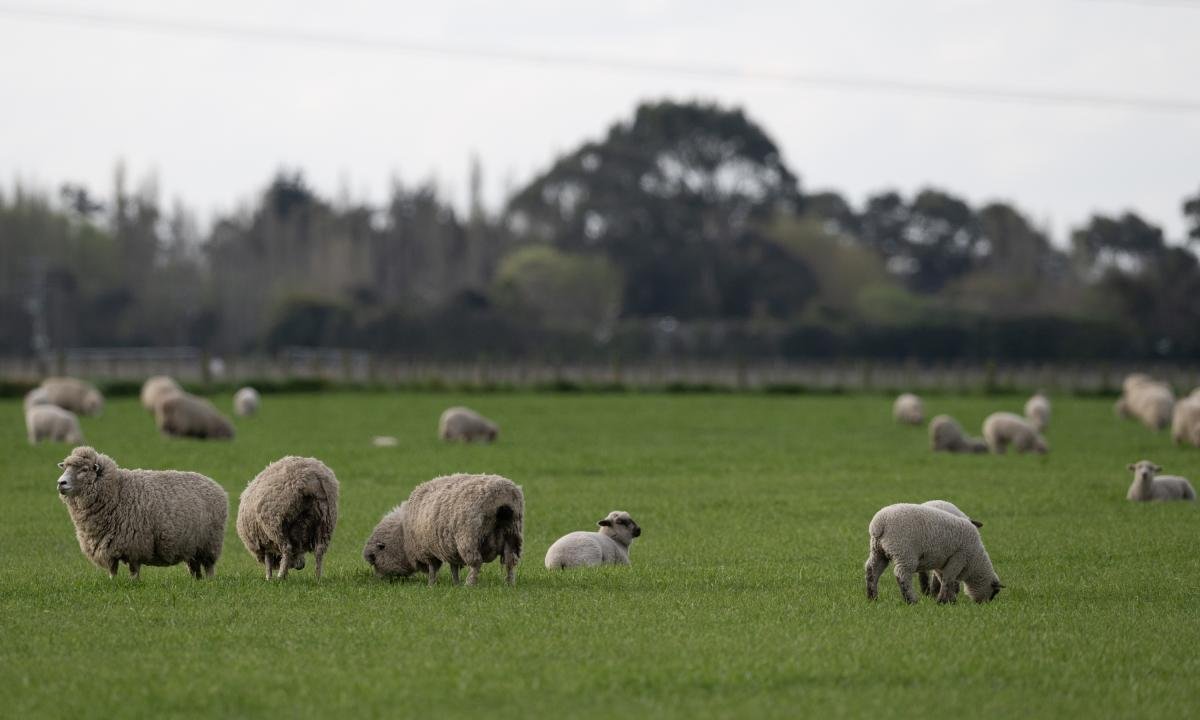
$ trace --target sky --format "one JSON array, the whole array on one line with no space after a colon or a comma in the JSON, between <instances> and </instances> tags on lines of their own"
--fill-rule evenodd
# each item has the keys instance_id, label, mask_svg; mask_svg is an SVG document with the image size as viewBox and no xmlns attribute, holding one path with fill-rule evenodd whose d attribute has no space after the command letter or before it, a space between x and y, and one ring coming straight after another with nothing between
<instances>
[{"instance_id":1,"label":"sky","mask_svg":"<svg viewBox=\"0 0 1200 720\"><path fill-rule=\"evenodd\" d=\"M246 0L17 3L0 0L0 188L20 183L51 190L70 180L107 196L119 161L134 182L153 175L165 204L180 200L205 219L248 205L279 168L298 168L326 196L379 203L396 177L408 185L433 178L456 206L466 205L470 156L482 160L486 204L492 208L558 157L630 116L639 100L704 99L741 107L774 138L805 190L837 189L857 205L881 190L945 189L976 204L998 200L1016 204L1060 243L1093 213L1137 212L1166 229L1169 240L1183 238L1182 199L1200 187L1200 0L843 0L839 2L688 2L660 0L453 2ZM1155 98L1183 104L1183 109L986 99L794 81L799 76L866 78L1037 93Z\"/></svg>"}]
</instances>

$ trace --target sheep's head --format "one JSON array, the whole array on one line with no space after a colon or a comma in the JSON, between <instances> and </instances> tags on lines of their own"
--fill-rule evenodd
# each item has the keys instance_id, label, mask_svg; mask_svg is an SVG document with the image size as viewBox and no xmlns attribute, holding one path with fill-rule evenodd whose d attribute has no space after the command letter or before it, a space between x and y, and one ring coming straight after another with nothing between
<instances>
[{"instance_id":1,"label":"sheep's head","mask_svg":"<svg viewBox=\"0 0 1200 720\"><path fill-rule=\"evenodd\" d=\"M381 577L406 577L413 574L418 569L407 553L404 540L403 527L406 502L386 515L376 527L363 549L363 557L372 567L376 574Z\"/></svg>"},{"instance_id":2,"label":"sheep's head","mask_svg":"<svg viewBox=\"0 0 1200 720\"><path fill-rule=\"evenodd\" d=\"M993 572L989 578L985 578L984 581L974 583L967 581L964 583L968 596L977 603L984 603L993 600L1005 586L1004 586Z\"/></svg>"},{"instance_id":3,"label":"sheep's head","mask_svg":"<svg viewBox=\"0 0 1200 720\"><path fill-rule=\"evenodd\" d=\"M89 389L85 394L82 402L83 406L84 414L91 415L98 415L102 412L104 404L104 398L97 389Z\"/></svg>"},{"instance_id":4,"label":"sheep's head","mask_svg":"<svg viewBox=\"0 0 1200 720\"><path fill-rule=\"evenodd\" d=\"M1151 461L1147 460L1142 460L1136 463L1132 463L1127 466L1127 469L1133 472L1135 481L1142 482L1148 482L1153 480L1156 475L1162 471L1162 468Z\"/></svg>"},{"instance_id":5,"label":"sheep's head","mask_svg":"<svg viewBox=\"0 0 1200 720\"><path fill-rule=\"evenodd\" d=\"M494 442L498 437L498 427L493 424L489 424L487 428L486 435L488 442Z\"/></svg>"},{"instance_id":6,"label":"sheep's head","mask_svg":"<svg viewBox=\"0 0 1200 720\"><path fill-rule=\"evenodd\" d=\"M1036 453L1041 454L1046 454L1049 450L1049 446L1046 440L1042 437L1039 436L1035 439L1033 448Z\"/></svg>"},{"instance_id":7,"label":"sheep's head","mask_svg":"<svg viewBox=\"0 0 1200 720\"><path fill-rule=\"evenodd\" d=\"M57 480L58 493L64 498L89 497L95 494L107 475L116 469L115 463L108 457L87 446L76 447L58 466L64 471Z\"/></svg>"},{"instance_id":8,"label":"sheep's head","mask_svg":"<svg viewBox=\"0 0 1200 720\"><path fill-rule=\"evenodd\" d=\"M600 533L605 535L624 545L629 545L633 539L640 536L641 528L626 511L613 511L597 523Z\"/></svg>"}]
</instances>

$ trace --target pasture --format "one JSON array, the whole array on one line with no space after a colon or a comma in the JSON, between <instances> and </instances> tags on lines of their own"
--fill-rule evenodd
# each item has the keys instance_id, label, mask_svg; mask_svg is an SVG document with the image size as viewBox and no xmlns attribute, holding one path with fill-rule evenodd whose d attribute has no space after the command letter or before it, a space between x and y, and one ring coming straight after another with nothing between
<instances>
[{"instance_id":1,"label":"pasture","mask_svg":"<svg viewBox=\"0 0 1200 720\"><path fill-rule=\"evenodd\" d=\"M82 556L54 485L65 445L26 445L19 399L0 402L0 713L10 717L440 717L491 714L497 717L863 717L927 712L981 717L1182 717L1200 714L1200 509L1191 504L1130 504L1126 463L1149 457L1171 472L1200 480L1200 450L1174 448L1168 436L1113 417L1108 400L1055 398L1049 456L954 456L930 453L925 429L895 425L885 396L343 394L265 396L260 416L236 421L239 435L232 443L167 440L133 398L110 399L103 417L82 419L87 441L125 467L172 467L203 472L222 484L232 496L225 548L214 581L193 582L184 566L143 569L140 583L122 573L114 582ZM526 498L525 552L515 588L504 587L497 563L486 566L477 588L451 587L446 569L433 589L419 579L390 583L371 577L360 550L376 521L421 481L455 471L500 473L523 485ZM874 604L864 599L863 570L870 516L886 503L947 498L984 523L983 538L1006 588L992 604L903 605L889 568ZM316 455L333 468L342 484L341 516L320 584L307 569L269 584L233 530L237 494L265 464L286 454ZM632 567L550 574L541 566L546 547L565 532L588 528L614 508L629 511L645 531L632 547ZM468 404L501 423L501 438L495 446L447 446L434 437L438 413L451 404ZM952 413L973 435L992 409L1020 410L1023 398L930 396L925 411ZM398 448L371 447L378 433L399 437ZM213 398L227 412L229 397Z\"/></svg>"}]
</instances>

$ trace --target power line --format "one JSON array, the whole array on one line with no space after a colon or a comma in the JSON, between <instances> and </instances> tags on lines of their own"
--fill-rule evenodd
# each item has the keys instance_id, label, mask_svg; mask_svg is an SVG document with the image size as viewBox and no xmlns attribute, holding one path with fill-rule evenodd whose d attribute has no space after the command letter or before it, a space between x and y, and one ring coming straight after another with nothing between
<instances>
[{"instance_id":1,"label":"power line","mask_svg":"<svg viewBox=\"0 0 1200 720\"><path fill-rule=\"evenodd\" d=\"M396 54L507 62L527 65L585 68L637 74L653 73L727 80L758 81L797 87L804 86L846 91L875 92L965 100L992 101L1034 105L1124 109L1185 114L1200 113L1200 99L1046 90L997 85L946 83L864 75L740 68L736 66L674 63L583 54L543 53L513 49L456 47L393 37L263 26L249 26L202 20L191 20L0 4L0 17L62 25L122 29L173 35L386 52Z\"/></svg>"}]
</instances>

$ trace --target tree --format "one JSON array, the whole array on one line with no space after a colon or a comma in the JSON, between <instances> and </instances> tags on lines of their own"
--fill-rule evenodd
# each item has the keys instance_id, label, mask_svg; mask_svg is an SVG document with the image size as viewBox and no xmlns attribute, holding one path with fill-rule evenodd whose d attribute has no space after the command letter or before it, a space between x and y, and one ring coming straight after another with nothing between
<instances>
[{"instance_id":1,"label":"tree","mask_svg":"<svg viewBox=\"0 0 1200 720\"><path fill-rule=\"evenodd\" d=\"M535 322L552 329L582 331L601 337L609 335L619 312L622 289L620 274L603 256L570 254L545 245L530 245L512 252L501 261L495 280L496 298L514 313L531 315Z\"/></svg>"},{"instance_id":2,"label":"tree","mask_svg":"<svg viewBox=\"0 0 1200 720\"><path fill-rule=\"evenodd\" d=\"M1190 226L1188 233L1188 243L1200 243L1200 190L1196 195L1185 199L1182 205L1183 212Z\"/></svg>"},{"instance_id":3,"label":"tree","mask_svg":"<svg viewBox=\"0 0 1200 720\"><path fill-rule=\"evenodd\" d=\"M1148 223L1132 212L1127 212L1118 218L1112 218L1100 215L1093 216L1087 225L1072 232L1072 253L1077 263L1086 274L1095 277L1112 268L1128 271L1138 271L1161 256L1166 249L1162 229Z\"/></svg>"}]
</instances>

